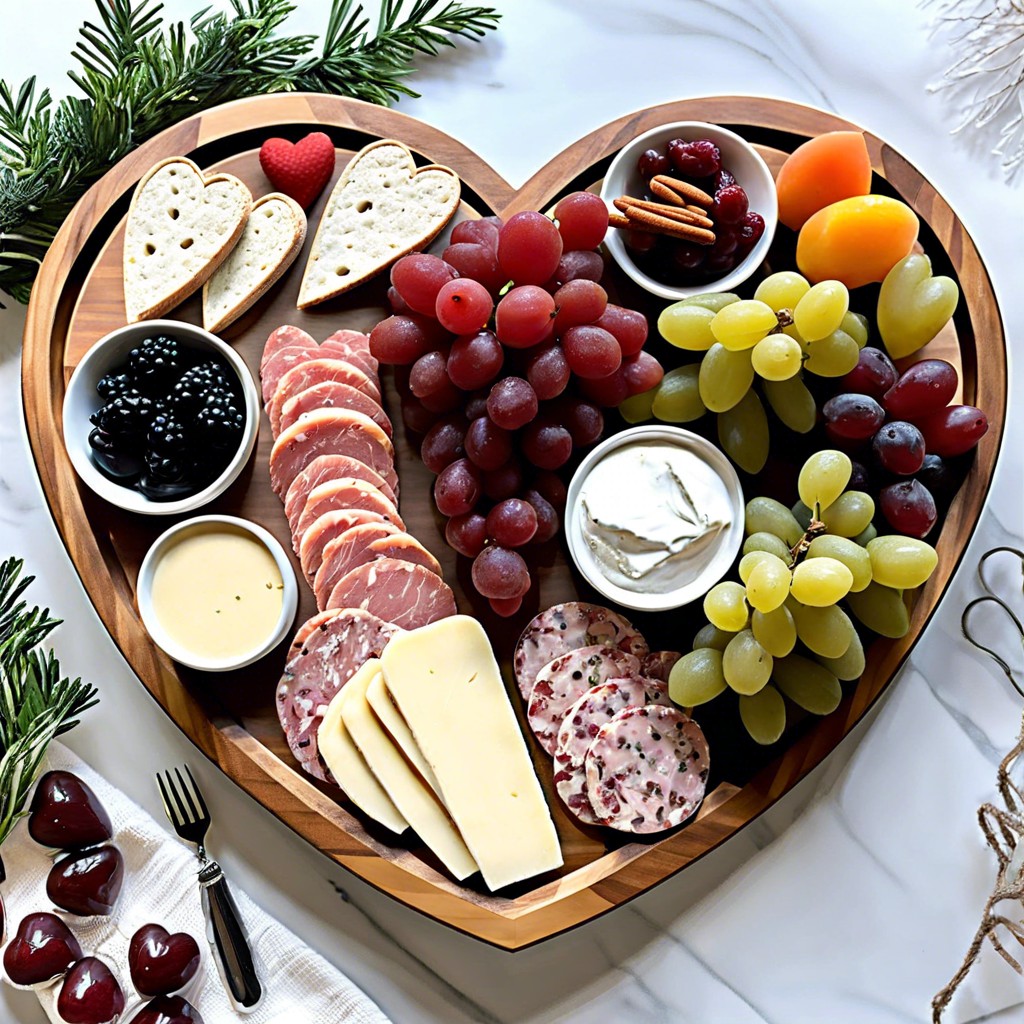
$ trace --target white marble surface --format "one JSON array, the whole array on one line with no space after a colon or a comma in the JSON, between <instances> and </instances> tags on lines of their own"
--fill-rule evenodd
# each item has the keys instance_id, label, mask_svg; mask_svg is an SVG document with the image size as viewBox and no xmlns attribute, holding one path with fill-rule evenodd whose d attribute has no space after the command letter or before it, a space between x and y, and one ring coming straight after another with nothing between
<instances>
[{"instance_id":1,"label":"white marble surface","mask_svg":"<svg viewBox=\"0 0 1024 1024\"><path fill-rule=\"evenodd\" d=\"M315 853L205 762L197 766L218 826L212 845L237 883L358 982L398 1022L610 1022L906 1022L927 1020L931 996L955 970L975 928L995 867L974 820L977 806L994 796L995 766L1018 732L1021 705L997 670L983 663L959 636L959 611L979 589L972 571L981 551L998 542L1022 543L1022 370L1016 366L1008 438L986 514L950 591L906 668L875 711L821 767L761 819L715 853L634 903L570 934L511 957L455 934L391 902ZM926 91L955 56L928 29L936 7L872 0L843 4L681 0L574 3L522 0L509 4L499 33L425 64L412 83L426 95L400 107L462 139L516 184L578 137L621 114L675 98L727 92L771 95L830 108L888 140L932 179L965 221L990 268L1011 346L1024 332L1019 286L1023 192L1003 182L985 137L949 135L959 118L951 97ZM66 667L98 683L103 702L71 737L71 745L109 779L158 815L151 771L196 754L144 692L92 612L45 509L29 456L19 405L21 308L0 312L0 553L21 553L38 578L30 594L67 619L55 640ZM77 24L92 14L92 0L48 0L44 19L37 4L5 5L0 74L15 82L32 73L59 89ZM1020 1019L1024 984L988 949L956 1002L948 1020ZM0 988L0 1017L29 1023L41 1019L33 1002ZM327 4L300 0L294 25L318 30ZM1012 632L994 626L992 636L1023 664ZM170 11L187 14L198 4L172 0ZM1005 570L1005 585L1019 588L1019 577Z\"/></svg>"}]
</instances>

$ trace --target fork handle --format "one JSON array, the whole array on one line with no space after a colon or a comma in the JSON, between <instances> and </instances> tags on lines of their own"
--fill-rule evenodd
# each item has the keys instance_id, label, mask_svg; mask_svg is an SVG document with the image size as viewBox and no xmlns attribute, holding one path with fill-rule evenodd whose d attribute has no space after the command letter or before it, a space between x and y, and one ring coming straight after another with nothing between
<instances>
[{"instance_id":1,"label":"fork handle","mask_svg":"<svg viewBox=\"0 0 1024 1024\"><path fill-rule=\"evenodd\" d=\"M217 950L223 975L231 997L240 1012L247 1013L255 1009L262 999L263 991L258 978L252 953L238 910L222 871L216 861L209 861L200 869L199 880L202 889L203 903L208 925L208 939Z\"/></svg>"}]
</instances>

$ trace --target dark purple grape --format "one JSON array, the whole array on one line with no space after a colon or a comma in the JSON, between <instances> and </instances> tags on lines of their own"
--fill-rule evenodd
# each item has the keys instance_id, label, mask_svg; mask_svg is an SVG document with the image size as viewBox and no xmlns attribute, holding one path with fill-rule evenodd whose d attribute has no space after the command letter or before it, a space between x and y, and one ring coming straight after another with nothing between
<instances>
[{"instance_id":1,"label":"dark purple grape","mask_svg":"<svg viewBox=\"0 0 1024 1024\"><path fill-rule=\"evenodd\" d=\"M922 539L930 532L937 519L937 510L933 496L924 485L915 479L896 482L883 488L879 495L879 506L885 518L892 528L900 533Z\"/></svg>"},{"instance_id":2,"label":"dark purple grape","mask_svg":"<svg viewBox=\"0 0 1024 1024\"><path fill-rule=\"evenodd\" d=\"M840 394L827 401L822 410L827 425L835 436L849 440L865 440L873 436L885 421L885 412L876 400L867 395L859 394Z\"/></svg>"},{"instance_id":3,"label":"dark purple grape","mask_svg":"<svg viewBox=\"0 0 1024 1024\"><path fill-rule=\"evenodd\" d=\"M874 453L881 466L889 472L903 476L915 475L922 467L926 453L924 437L919 429L909 422L896 420L883 425L876 434L872 443Z\"/></svg>"},{"instance_id":4,"label":"dark purple grape","mask_svg":"<svg viewBox=\"0 0 1024 1024\"><path fill-rule=\"evenodd\" d=\"M847 486L847 490L867 491L870 487L870 478L867 469L863 464L855 460L851 460L851 476Z\"/></svg>"},{"instance_id":5,"label":"dark purple grape","mask_svg":"<svg viewBox=\"0 0 1024 1024\"><path fill-rule=\"evenodd\" d=\"M945 503L951 500L958 490L961 483L961 478L954 470L950 462L935 454L929 453L925 457L921 468L914 477L925 486L933 495L936 499Z\"/></svg>"}]
</instances>

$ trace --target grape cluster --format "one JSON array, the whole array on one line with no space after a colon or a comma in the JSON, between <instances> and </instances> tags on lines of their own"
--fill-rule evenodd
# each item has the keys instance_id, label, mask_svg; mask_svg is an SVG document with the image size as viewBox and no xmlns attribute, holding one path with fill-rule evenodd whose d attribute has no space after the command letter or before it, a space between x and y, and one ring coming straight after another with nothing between
<instances>
[{"instance_id":1,"label":"grape cluster","mask_svg":"<svg viewBox=\"0 0 1024 1024\"><path fill-rule=\"evenodd\" d=\"M852 620L839 601L867 628L892 638L904 635L910 626L902 591L923 585L938 563L934 549L919 539L896 535L876 536L871 523L875 505L869 495L849 488L853 469L850 457L836 449L814 453L802 466L797 484L800 500L812 514L805 524L779 501L757 496L746 504L745 537L739 568L740 582L723 581L710 590L703 601L708 624L697 633L692 650L673 667L669 681L671 698L684 708L708 702L729 688L738 694L741 721L755 742L769 745L780 738L787 722L784 696L809 713L824 715L836 709L842 696L840 682L857 679L864 670L864 648Z\"/></svg>"},{"instance_id":2,"label":"grape cluster","mask_svg":"<svg viewBox=\"0 0 1024 1024\"><path fill-rule=\"evenodd\" d=\"M916 363L900 375L884 351L869 346L861 350L857 364L843 379L844 391L827 400L822 410L829 438L862 461L856 468L860 476L878 475L884 482L879 491L879 507L886 521L895 531L922 539L933 529L938 517L938 501L950 496L954 475L945 461L972 450L987 430L987 418L981 410L971 406L950 404L958 385L957 369L942 359L927 359Z\"/></svg>"},{"instance_id":3,"label":"grape cluster","mask_svg":"<svg viewBox=\"0 0 1024 1024\"><path fill-rule=\"evenodd\" d=\"M605 263L596 251L608 227L608 210L597 196L582 192L565 196L554 209L557 224L539 212L523 211L505 221L489 218L457 224L441 257L416 252L397 261L392 269L389 297L395 314L379 323L370 334L370 352L382 362L396 365L406 427L423 435L420 452L424 464L437 476L434 487L435 507L447 518L446 539L455 551L473 559L472 584L499 615L515 615L532 580L521 547L549 540L558 533L566 489L555 472L566 464L576 449L594 444L604 431L603 409L657 386L663 371L657 360L643 349L649 327L643 314L610 303L600 281Z\"/></svg>"}]
</instances>

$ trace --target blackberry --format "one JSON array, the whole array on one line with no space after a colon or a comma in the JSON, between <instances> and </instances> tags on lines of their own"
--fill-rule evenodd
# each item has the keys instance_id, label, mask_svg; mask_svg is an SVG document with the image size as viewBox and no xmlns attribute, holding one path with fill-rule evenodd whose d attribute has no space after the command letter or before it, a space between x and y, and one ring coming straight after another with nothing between
<instances>
[{"instance_id":1,"label":"blackberry","mask_svg":"<svg viewBox=\"0 0 1024 1024\"><path fill-rule=\"evenodd\" d=\"M182 422L174 418L169 414L159 414L153 418L148 431L146 440L149 452L162 456L170 457L184 452L188 445L188 439L185 428Z\"/></svg>"},{"instance_id":2,"label":"blackberry","mask_svg":"<svg viewBox=\"0 0 1024 1024\"><path fill-rule=\"evenodd\" d=\"M145 433L153 416L153 401L136 390L130 390L113 398L91 415L90 421L104 433L115 436L119 441L131 445L141 444Z\"/></svg>"},{"instance_id":3,"label":"blackberry","mask_svg":"<svg viewBox=\"0 0 1024 1024\"><path fill-rule=\"evenodd\" d=\"M163 335L144 339L141 345L130 352L128 361L129 371L138 390L151 394L169 390L173 382L179 378L186 368L186 356L177 339Z\"/></svg>"},{"instance_id":4,"label":"blackberry","mask_svg":"<svg viewBox=\"0 0 1024 1024\"><path fill-rule=\"evenodd\" d=\"M145 459L147 475L159 482L170 483L190 482L187 478L190 467L189 460L183 456L164 455L151 449L146 452Z\"/></svg>"},{"instance_id":5,"label":"blackberry","mask_svg":"<svg viewBox=\"0 0 1024 1024\"><path fill-rule=\"evenodd\" d=\"M207 360L186 371L169 392L168 400L172 408L180 415L190 415L202 408L210 392L218 393L231 393L231 383L222 366L215 360Z\"/></svg>"},{"instance_id":6,"label":"blackberry","mask_svg":"<svg viewBox=\"0 0 1024 1024\"><path fill-rule=\"evenodd\" d=\"M105 399L109 400L124 394L133 389L132 379L126 372L117 373L111 372L100 379L96 386L97 393Z\"/></svg>"},{"instance_id":7,"label":"blackberry","mask_svg":"<svg viewBox=\"0 0 1024 1024\"><path fill-rule=\"evenodd\" d=\"M197 441L201 444L207 444L218 449L232 448L236 447L244 432L245 424L245 416L234 404L229 395L222 398L208 398L205 407L198 413L195 423Z\"/></svg>"}]
</instances>

